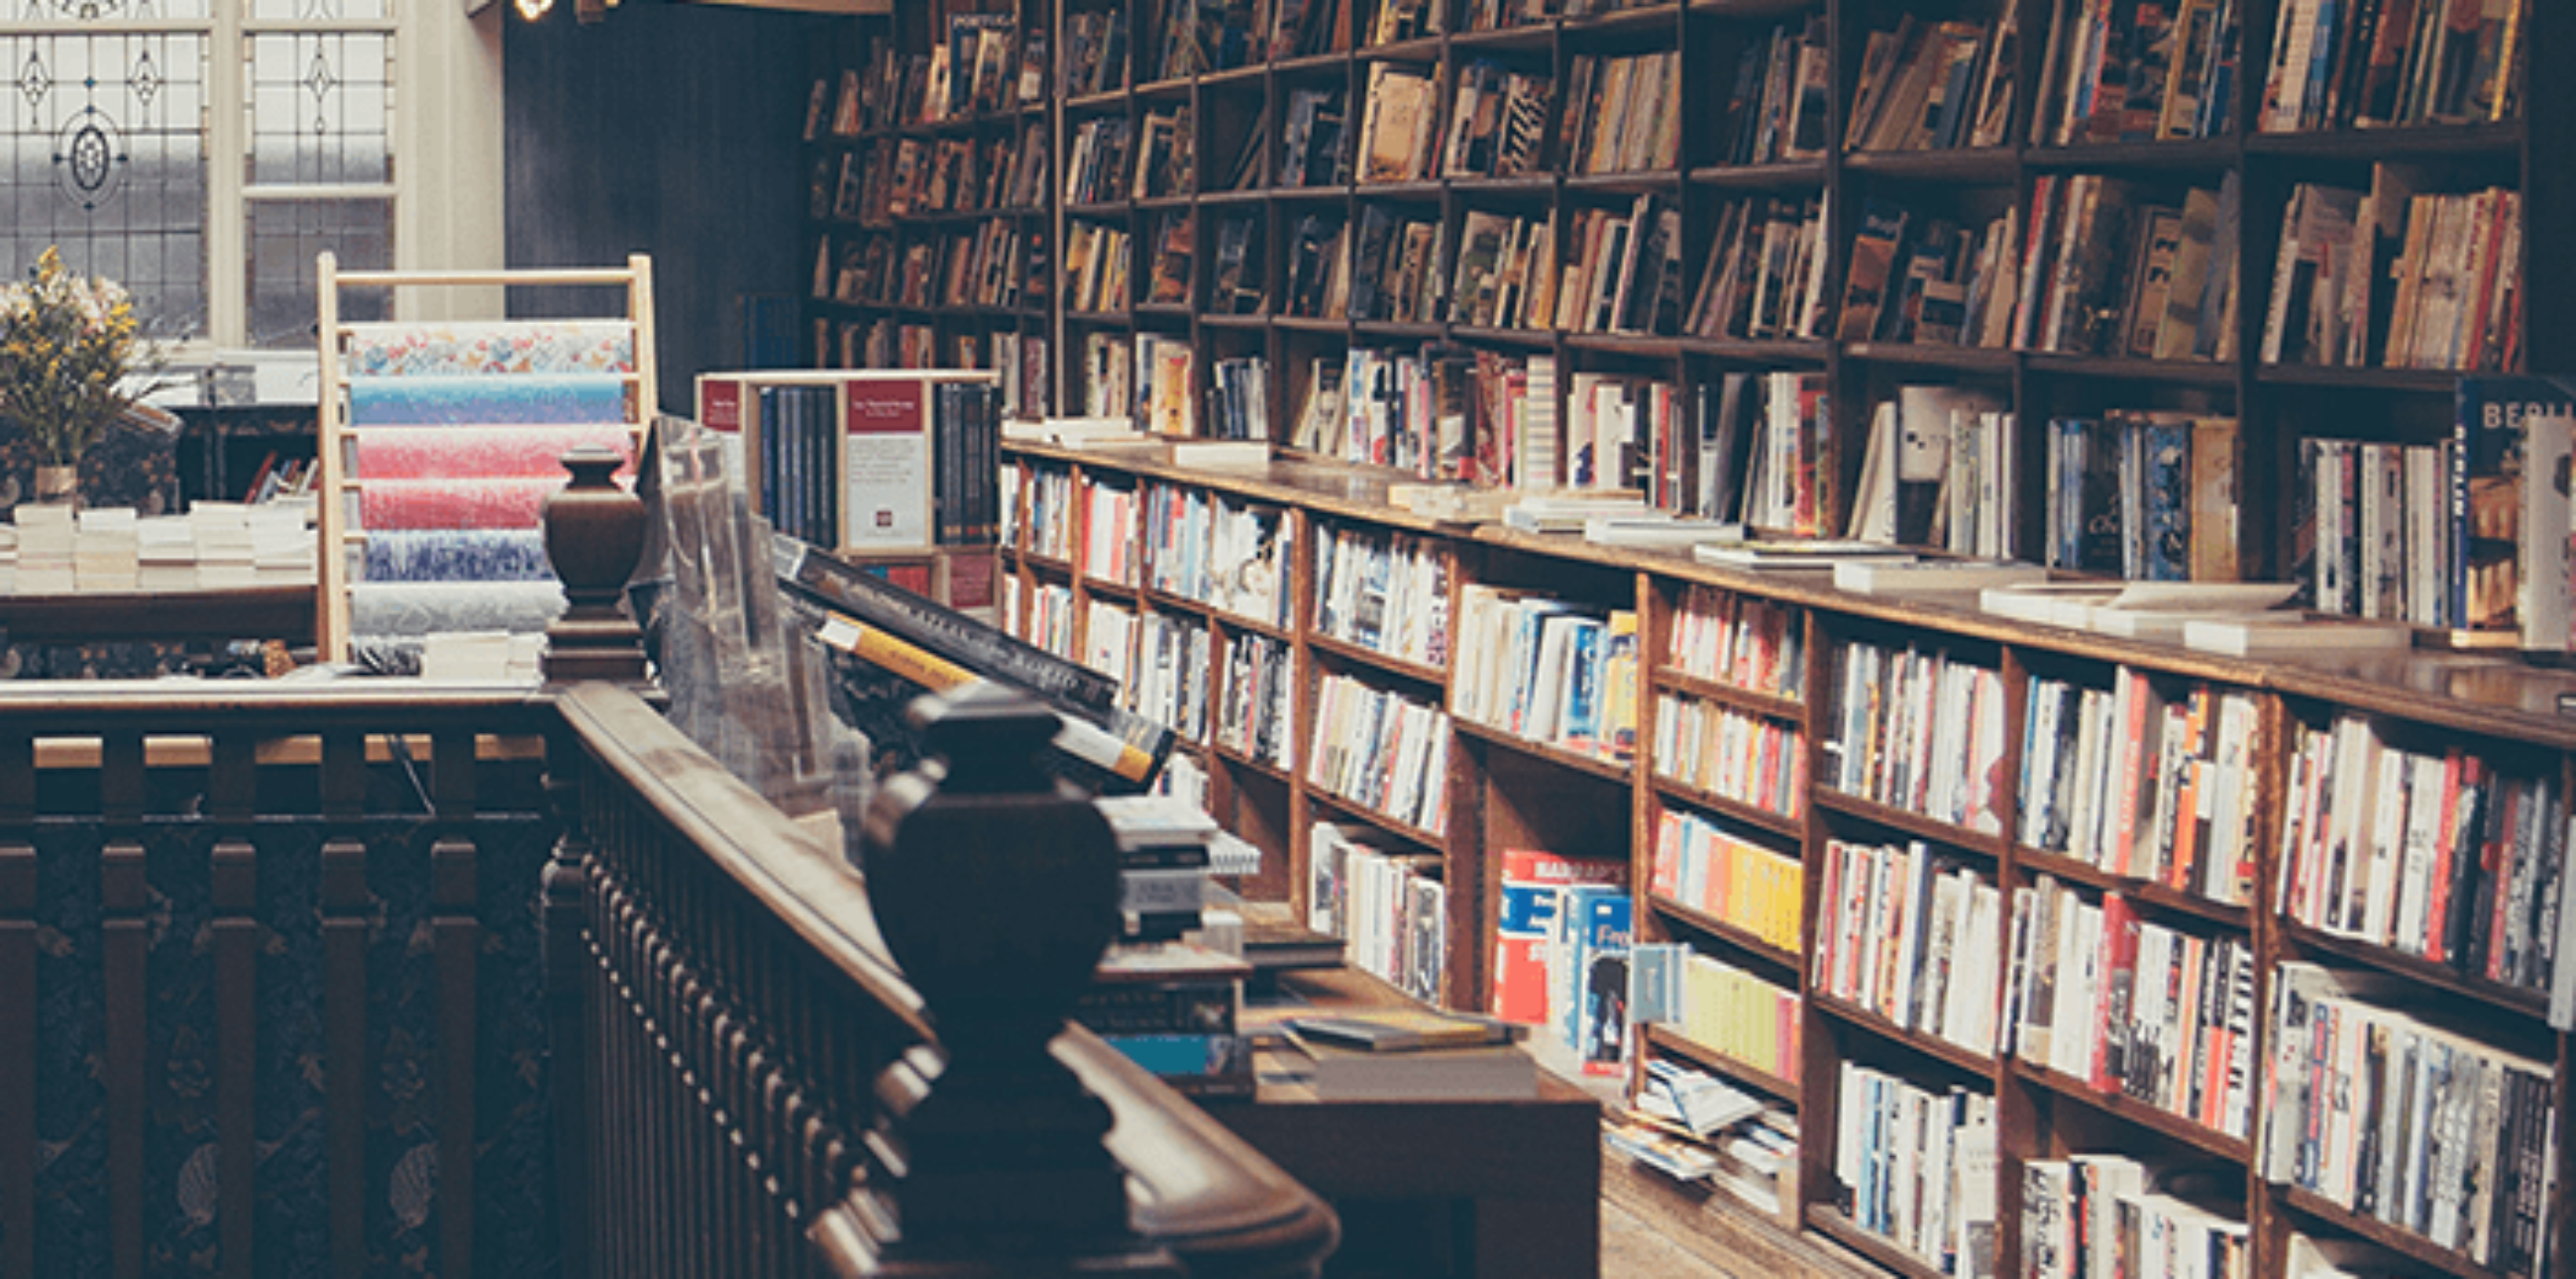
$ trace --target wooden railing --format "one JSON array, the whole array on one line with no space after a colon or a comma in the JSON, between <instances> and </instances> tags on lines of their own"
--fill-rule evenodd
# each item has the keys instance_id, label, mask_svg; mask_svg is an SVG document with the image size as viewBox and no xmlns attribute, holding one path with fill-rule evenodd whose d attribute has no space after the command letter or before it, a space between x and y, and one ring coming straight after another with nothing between
<instances>
[{"instance_id":1,"label":"wooden railing","mask_svg":"<svg viewBox=\"0 0 2576 1279\"><path fill-rule=\"evenodd\" d=\"M638 691L643 651L614 601L634 562L635 508L607 479L615 458L584 457L548 528L571 608L550 634L549 686L537 694L385 680L0 684L0 1279L162 1275L723 1276L1313 1276L1337 1238L1331 1211L1195 1108L1063 1018L1114 924L1115 853L1100 817L1031 766L1052 719L1021 702L954 704L927 732L947 765L890 783L867 818L876 901L827 831L787 819L668 724Z\"/></svg>"},{"instance_id":2,"label":"wooden railing","mask_svg":"<svg viewBox=\"0 0 2576 1279\"><path fill-rule=\"evenodd\" d=\"M521 695L405 689L383 682L294 687L222 682L0 684L0 1276L425 1272L491 1275L552 1273L546 1027L534 994L543 976L534 889L555 841L537 780L550 707Z\"/></svg>"},{"instance_id":3,"label":"wooden railing","mask_svg":"<svg viewBox=\"0 0 2576 1279\"><path fill-rule=\"evenodd\" d=\"M985 1133L907 1128L905 1114L949 1072L923 1001L886 956L865 887L829 839L764 804L624 688L588 683L538 697L358 681L302 687L230 682L0 686L0 1275L62 1277L173 1272L601 1276L1052 1274L1310 1275L1334 1238L1330 1212L1191 1106L1076 1029L1055 1036L1047 1059L1069 1082L1055 1106L984 1110ZM935 1167L944 1180L919 1193L905 1181ZM1091 1140L1094 1166L1062 1155Z\"/></svg>"},{"instance_id":4,"label":"wooden railing","mask_svg":"<svg viewBox=\"0 0 2576 1279\"><path fill-rule=\"evenodd\" d=\"M592 683L564 693L556 772L580 802L548 881L549 960L559 1046L582 1061L562 1075L569 1100L557 1109L565 1166L570 1275L1040 1274L1073 1273L1279 1276L1312 1274L1334 1239L1331 1213L1237 1139L1085 1032L1061 1027L1038 1060L999 1063L1016 1086L938 1121L928 1101L967 1076L925 1033L937 1016L890 963L865 886L823 834L781 816L625 691ZM1050 905L1042 865L1016 886L960 868L955 883L967 912L941 921L999 957L1025 958L1033 939L983 930L986 922ZM1050 853L1045 830L1017 827L1029 855ZM1012 989L1048 984L1033 968ZM946 908L918 901L914 920Z\"/></svg>"}]
</instances>

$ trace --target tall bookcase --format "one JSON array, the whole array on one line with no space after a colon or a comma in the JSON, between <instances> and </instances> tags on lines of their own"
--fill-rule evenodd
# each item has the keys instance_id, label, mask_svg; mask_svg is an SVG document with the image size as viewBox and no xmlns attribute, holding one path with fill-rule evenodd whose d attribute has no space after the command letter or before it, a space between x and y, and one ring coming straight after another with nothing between
<instances>
[{"instance_id":1,"label":"tall bookcase","mask_svg":"<svg viewBox=\"0 0 2576 1279\"><path fill-rule=\"evenodd\" d=\"M819 146L834 155L914 138L1043 126L1052 144L1040 205L1001 218L1029 229L1016 304L1003 310L912 305L881 289L814 307L831 329L908 324L933 335L1013 334L1022 378L1060 412L1083 412L1111 372L1136 380L1136 347L1164 340L1190 352L1188 396L1200 431L1291 441L1315 368L1342 369L1353 349L1547 364L1526 388L1560 424L1580 409L1579 378L1661 383L1682 403L1736 375L1800 377L1814 412L1819 525L1838 529L1863 478L1863 447L1876 405L1919 383L1976 390L2014 414L2012 529L2025 559L2044 545L2049 422L2135 408L2235 419L2243 447L2233 553L2245 578L2282 578L2299 569L2299 460L2318 438L2424 445L2448 438L2456 371L2278 362L2263 353L2286 211L2301 183L2368 188L2380 163L2408 165L2433 192L2511 189L2521 200L2521 343L2506 372L2576 369L2576 266L2558 226L2576 201L2548 143L2576 121L2566 76L2524 75L2516 109L2484 121L2298 131L2265 128L2267 69L2313 4L2258 0L2204 6L2239 22L2222 129L2152 141L2060 141L2066 29L2141 6L2069 0L1700 0L1555 16L1481 30L1468 3L1372 43L1385 0L1344 0L1323 36L1190 75L1163 75L1157 47L1180 0L1071 0L1016 9L1021 32L1048 32L1048 99L966 122L880 124ZM2043 900L2155 930L2164 953L2224 957L2252 975L2253 1063L2269 1052L2277 975L2311 961L2391 975L2408 997L2455 1002L2519 1056L2550 1064L2553 1109L2565 1110L2568 1049L2534 994L2300 921L2275 900L2301 732L2360 715L2415 750L2493 755L2562 782L2576 738L2555 710L2565 676L2491 659L2421 656L2327 667L2223 660L1691 565L1684 560L1422 520L1386 505L1397 471L1286 456L1259 473L1193 473L1129 455L1017 449L1025 540L1006 545L1010 616L1082 653L1093 603L1207 626L1212 723L1236 669L1249 686L1285 661L1293 694L1286 758L1203 744L1210 807L1272 853L1255 893L1306 904L1316 826L1375 828L1387 848L1439 867L1447 943L1442 1002L1486 1006L1503 849L1544 843L1629 863L1641 940L1684 940L1802 998L1797 1069L1760 1071L1658 1027L1644 1051L1688 1059L1797 1110L1806 1140L1782 1224L1906 1274L1939 1273L1841 1190L1835 1137L1855 1065L1918 1089L1992 1099L1999 1269L2022 1264L2026 1177L2069 1155L2133 1150L2160 1166L2203 1166L2244 1225L2253 1274L2282 1274L2292 1232L2370 1237L2447 1274L2502 1271L2262 1174L2264 1097L2241 1119L2078 1077L2020 1036L2014 907ZM1626 761L1562 752L1464 718L1448 720L1447 822L1432 830L1353 801L1318 776L1317 713L1327 690L1349 686L1454 711L1458 654L1427 662L1353 643L1319 612L1318 549L1351 530L1415 539L1447 565L1451 622L1467 584L1530 592L1639 617L1638 751ZM2178 203L2192 189L2233 192L2235 296L2213 309L2201 356L2078 355L2034 343L1931 345L1843 327L1839 308L1874 204L1977 225L2080 179L2113 178ZM1298 298L1313 229L1358 240L1373 214L1440 227L1430 278L1449 283L1471 215L1554 219L1556 266L1580 256L1572 230L1589 211L1669 210L1678 228L1684 314L1732 205L1771 199L1816 219L1817 322L1759 336L1690 337L1656 324L1480 323L1447 309L1354 315L1351 296ZM2215 892L2101 864L2024 820L2035 767L2033 689L2076 701L2154 688L2160 704L2229 703L2241 758L2207 767L2234 780L2250 889ZM1993 894L1992 1026L1930 1029L1818 974L1816 934L1845 851L1921 844L1927 872ZM1482 62L1553 79L1546 162L1537 172L1374 181L1294 166L1285 135L1304 102L1356 139L1383 67L1429 72L1444 126L1462 76ZM1884 150L1851 137L1872 34L1908 20L2011 24L2009 104L1991 133L1942 150ZM1995 734L1958 743L1992 773L1978 813L1892 800L1883 780L1831 771L1871 730L1841 718L1855 651L1947 670L1967 702L1997 698ZM1143 518L1155 487L1276 507L1290 524L1291 615L1257 626L1181 596L1094 575L1087 557L1123 545L1150 582L1159 555ZM1658 832L1678 813L1802 868L1801 941L1786 947L1654 887ZM1676 54L1670 163L1570 166L1558 146L1578 66ZM1731 76L1741 53L1784 31L1821 41L1802 109L1823 114L1804 147L1739 164ZM1804 769L1792 803L1766 805L1686 775L1654 745L1663 716L1731 719L1787 741ZM1690 613L1731 598L1783 611L1805 666L1799 688L1690 667L1671 646ZM1075 146L1119 127L1139 139L1154 117L1188 123L1194 159L1186 185L1076 187ZM2534 0L2516 18L2518 57L2539 70L2576 48L2569 11ZM865 215L818 231L899 259L945 223ZM1094 529L1100 485L1136 491L1137 528ZM1111 71L1065 93L1074 48L1105 52ZM2543 1216L2552 1259L2565 1255L2567 1196L2553 1191ZM1122 257L1091 296L1067 295L1107 243ZM1177 229L1192 253L1177 303L1161 260ZM947 27L942 11L885 38L916 52ZM1129 384L1107 408L1152 410L1145 387ZM1219 366L1256 358L1264 376L1244 385Z\"/></svg>"},{"instance_id":2,"label":"tall bookcase","mask_svg":"<svg viewBox=\"0 0 2576 1279\"><path fill-rule=\"evenodd\" d=\"M1313 366L1359 348L1552 361L1558 423L1578 374L1667 384L1683 402L1730 372L1813 374L1826 395L1818 441L1826 522L1838 524L1856 487L1873 408L1907 384L1979 389L2016 415L2018 548L2037 559L2045 520L2047 423L2061 417L2161 408L2242 422L2242 493L2286 493L2296 484L2302 440L2319 436L2427 444L2447 435L2451 371L2265 361L2262 354L2285 206L2301 183L2370 188L2375 164L2402 166L2423 191L2462 194L2492 186L2519 194L2525 228L2556 226L2572 193L2547 156L2550 131L2576 114L2552 76L2527 76L2502 119L2290 132L2261 128L2278 23L2305 0L2209 0L2238 27L2220 133L2142 141L2059 141L2065 31L2103 7L2064 0L1717 0L1633 6L1472 30L1480 5L1405 26L1406 38L1370 44L1384 0L1344 0L1327 35L1265 55L1269 13L1258 14L1249 60L1196 74L1162 75L1173 16L1217 11L1207 0L980 1L859 28L846 47L817 54L820 104L813 154L816 355L821 363L1000 363L1021 404L1082 412L1107 359L1126 371L1121 405L1154 410L1134 349L1164 341L1194 354L1184 367L1197 430L1290 441ZM2203 355L2162 359L1886 339L1842 329L1838 304L1873 207L1949 219L1967 230L2078 178L2126 182L2140 207L2233 188L2234 305L2213 305ZM1470 214L1555 219L1554 261L1580 258L1579 221L1590 210L1626 215L1646 196L1675 217L1680 315L1659 325L1480 325L1442 300L1422 313L1353 315L1382 272L1356 271L1334 307L1297 306L1289 296L1304 227L1341 228L1344 254L1374 214L1441 228L1427 276L1446 293ZM1908 151L1844 144L1866 66L1870 34L1949 18L2014 32L1984 48L2012 74L1991 144ZM1681 336L1729 206L1766 199L1814 204L1822 226L1816 336ZM889 50L919 54L974 8L1013 23L1015 57L1041 32L1046 48L1011 88L1044 86L1044 96L904 120L889 100L835 133L843 70L872 95ZM1635 169L1611 155L1574 170L1563 121L1581 76L1597 98L1612 62L1668 52L1686 69L1655 120L1672 119L1672 164ZM1552 79L1542 170L1500 176L1439 176L1462 76L1486 65ZM1733 98L1738 56L1783 31L1824 42L1807 102L1810 148L1732 164L1742 108ZM1432 76L1431 177L1372 182L1362 155L1373 78L1388 67ZM2576 368L2565 236L2522 236L2520 370ZM2292 502L2249 510L2234 538L2243 577L2280 577L2299 563ZM995 169L961 202L956 177L934 178L940 149L1021 163L1037 134L1049 144L1033 200L1008 204ZM1286 139L1300 97L1319 90L1339 111L1345 171L1292 164ZM2525 4L2513 48L2533 68L2575 42L2546 4ZM1087 138L1125 137L1124 160L1092 183ZM1140 156L1188 153L1187 171L1138 182ZM869 199L917 169L923 194L908 206ZM1068 94L1071 56L1102 68ZM1173 245L1187 245L1187 270L1156 273ZM997 292L951 296L944 285L983 279ZM1258 382L1230 362L1262 361Z\"/></svg>"}]
</instances>

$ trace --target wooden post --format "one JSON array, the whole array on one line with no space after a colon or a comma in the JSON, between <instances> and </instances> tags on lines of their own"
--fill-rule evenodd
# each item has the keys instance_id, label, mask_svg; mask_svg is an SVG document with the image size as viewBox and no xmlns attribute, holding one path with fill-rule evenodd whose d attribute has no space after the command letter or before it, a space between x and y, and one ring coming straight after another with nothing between
<instances>
[{"instance_id":1,"label":"wooden post","mask_svg":"<svg viewBox=\"0 0 2576 1279\"><path fill-rule=\"evenodd\" d=\"M640 628L621 608L622 593L640 558L646 514L641 500L612 479L621 459L612 449L588 444L566 452L561 459L573 480L547 500L544 515L546 548L570 604L565 614L549 627L545 674L550 684L596 679L639 686L647 678Z\"/></svg>"},{"instance_id":2,"label":"wooden post","mask_svg":"<svg viewBox=\"0 0 2576 1279\"><path fill-rule=\"evenodd\" d=\"M827 1214L823 1229L855 1228L875 1274L951 1273L956 1264L1020 1257L1008 1274L1068 1273L1080 1257L1087 1273L1178 1274L1178 1265L1131 1233L1123 1171L1103 1146L1110 1114L1048 1050L1117 928L1116 848L1106 822L1078 792L1038 768L1035 755L1060 727L1056 715L1020 694L985 685L913 705L933 759L882 788L864 821L863 865L880 933L928 1010L939 1039L892 1064L877 1081L885 1116L866 1140L869 1167L847 1213Z\"/></svg>"}]
</instances>

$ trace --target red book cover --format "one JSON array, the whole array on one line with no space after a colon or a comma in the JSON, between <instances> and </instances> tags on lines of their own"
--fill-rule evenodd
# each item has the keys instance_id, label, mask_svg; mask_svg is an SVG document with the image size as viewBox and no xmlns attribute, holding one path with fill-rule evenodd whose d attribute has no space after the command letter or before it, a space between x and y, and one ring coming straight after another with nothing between
<instances>
[{"instance_id":1,"label":"red book cover","mask_svg":"<svg viewBox=\"0 0 2576 1279\"><path fill-rule=\"evenodd\" d=\"M998 598L995 561L990 551L951 553L942 560L946 578L945 605L960 610L990 609L996 605Z\"/></svg>"},{"instance_id":2,"label":"red book cover","mask_svg":"<svg viewBox=\"0 0 2576 1279\"><path fill-rule=\"evenodd\" d=\"M2131 875L2138 817L2138 780L2150 766L2145 731L2154 696L2145 679L2126 666L2119 670L2120 744L2110 772L2114 783L2107 791L2107 796L2116 806L2112 816L2112 847L2103 851L2103 868L2122 876Z\"/></svg>"},{"instance_id":3,"label":"red book cover","mask_svg":"<svg viewBox=\"0 0 2576 1279\"><path fill-rule=\"evenodd\" d=\"M913 377L854 378L844 385L843 501L844 544L858 550L928 548L932 545L930 457L924 383Z\"/></svg>"},{"instance_id":4,"label":"red book cover","mask_svg":"<svg viewBox=\"0 0 2576 1279\"><path fill-rule=\"evenodd\" d=\"M2106 893L2102 913L2102 947L2101 972L2104 996L2101 1002L2103 1021L2094 1030L2089 1082L2097 1091L2120 1092L2126 1063L2126 1046L2134 1020L2139 920L2122 894ZM2116 1035L2122 1040L2122 1046L2115 1049L2110 1040Z\"/></svg>"},{"instance_id":5,"label":"red book cover","mask_svg":"<svg viewBox=\"0 0 2576 1279\"><path fill-rule=\"evenodd\" d=\"M1625 881L1625 864L1616 861L1576 859L1537 849L1508 849L1503 852L1500 906L1496 922L1496 950L1493 980L1493 1015L1516 1024L1537 1025L1547 1021L1548 979L1545 951L1557 904L1557 887L1577 883L1619 884Z\"/></svg>"},{"instance_id":6,"label":"red book cover","mask_svg":"<svg viewBox=\"0 0 2576 1279\"><path fill-rule=\"evenodd\" d=\"M739 380L724 378L701 378L699 382L697 413L700 424L710 430L738 433L743 427L743 387Z\"/></svg>"},{"instance_id":7,"label":"red book cover","mask_svg":"<svg viewBox=\"0 0 2576 1279\"><path fill-rule=\"evenodd\" d=\"M2419 939L2425 959L2438 964L2445 962L2447 925L2451 880L2458 849L2458 819L2465 753L2455 745L2446 750L2434 860L2429 878L2424 933Z\"/></svg>"}]
</instances>

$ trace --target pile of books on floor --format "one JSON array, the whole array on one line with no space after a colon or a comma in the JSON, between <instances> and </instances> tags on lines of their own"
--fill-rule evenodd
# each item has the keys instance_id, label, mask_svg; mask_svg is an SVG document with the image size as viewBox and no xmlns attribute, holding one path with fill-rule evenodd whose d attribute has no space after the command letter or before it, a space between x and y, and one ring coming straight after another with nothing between
<instances>
[{"instance_id":1,"label":"pile of books on floor","mask_svg":"<svg viewBox=\"0 0 2576 1279\"><path fill-rule=\"evenodd\" d=\"M1786 1201L1783 1178L1793 1175L1799 1130L1795 1116L1777 1103L1745 1091L1700 1070L1666 1057L1649 1061L1629 1115L1605 1130L1604 1141L1615 1151L1674 1180L1707 1183L1766 1215L1779 1216Z\"/></svg>"}]
</instances>

